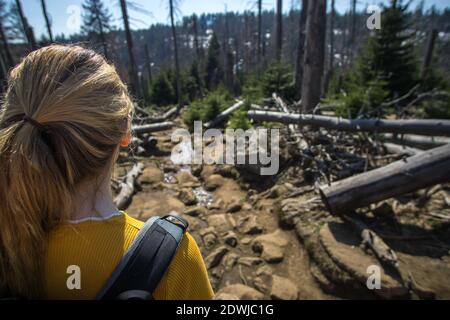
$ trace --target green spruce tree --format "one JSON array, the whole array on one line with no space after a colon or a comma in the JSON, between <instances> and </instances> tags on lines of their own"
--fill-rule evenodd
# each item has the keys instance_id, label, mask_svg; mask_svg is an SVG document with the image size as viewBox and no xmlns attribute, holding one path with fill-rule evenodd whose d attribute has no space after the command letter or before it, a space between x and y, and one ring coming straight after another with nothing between
<instances>
[{"instance_id":1,"label":"green spruce tree","mask_svg":"<svg viewBox=\"0 0 450 320\"><path fill-rule=\"evenodd\" d=\"M215 33L213 33L209 42L207 57L205 68L205 83L208 90L214 90L220 84L223 79L223 72L222 67L220 61L220 45L217 37Z\"/></svg>"}]
</instances>

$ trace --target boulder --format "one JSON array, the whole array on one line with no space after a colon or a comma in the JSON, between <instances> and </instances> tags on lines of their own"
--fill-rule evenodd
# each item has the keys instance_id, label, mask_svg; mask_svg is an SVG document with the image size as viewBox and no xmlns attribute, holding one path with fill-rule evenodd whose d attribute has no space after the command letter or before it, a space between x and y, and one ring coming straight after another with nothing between
<instances>
[{"instance_id":1,"label":"boulder","mask_svg":"<svg viewBox=\"0 0 450 320\"><path fill-rule=\"evenodd\" d=\"M236 247L237 243L238 243L238 239L236 233L232 231L228 231L224 236L224 242L232 247Z\"/></svg>"},{"instance_id":2,"label":"boulder","mask_svg":"<svg viewBox=\"0 0 450 320\"><path fill-rule=\"evenodd\" d=\"M143 184L155 184L163 181L164 179L164 173L155 165L153 164L146 167L143 172L139 179L139 181Z\"/></svg>"},{"instance_id":3,"label":"boulder","mask_svg":"<svg viewBox=\"0 0 450 320\"><path fill-rule=\"evenodd\" d=\"M175 177L177 180L179 185L183 187L194 187L200 185L198 179L189 172L189 171L184 170L179 172L178 172Z\"/></svg>"},{"instance_id":4,"label":"boulder","mask_svg":"<svg viewBox=\"0 0 450 320\"><path fill-rule=\"evenodd\" d=\"M216 174L212 174L206 179L205 184L204 186L207 191L212 191L223 185L224 181L224 178L220 175Z\"/></svg>"},{"instance_id":5,"label":"boulder","mask_svg":"<svg viewBox=\"0 0 450 320\"><path fill-rule=\"evenodd\" d=\"M197 203L197 199L195 193L191 190L193 189L186 188L184 189L182 189L179 194L179 199L186 205L193 205Z\"/></svg>"},{"instance_id":6,"label":"boulder","mask_svg":"<svg viewBox=\"0 0 450 320\"><path fill-rule=\"evenodd\" d=\"M252 235L262 233L263 229L261 225L257 222L257 216L253 215L251 215L240 219L238 223L238 228L241 233Z\"/></svg>"},{"instance_id":7,"label":"boulder","mask_svg":"<svg viewBox=\"0 0 450 320\"><path fill-rule=\"evenodd\" d=\"M216 267L221 261L225 254L229 251L227 247L225 246L220 246L211 252L205 259L205 264L208 270L209 269Z\"/></svg>"},{"instance_id":8,"label":"boulder","mask_svg":"<svg viewBox=\"0 0 450 320\"><path fill-rule=\"evenodd\" d=\"M196 207L187 208L184 212L184 214L191 216L197 217L198 216L202 216L206 215L208 211L205 207L201 206L194 206Z\"/></svg>"},{"instance_id":9,"label":"boulder","mask_svg":"<svg viewBox=\"0 0 450 320\"><path fill-rule=\"evenodd\" d=\"M263 261L261 258L255 257L240 257L238 261L238 263L249 267L260 265Z\"/></svg>"},{"instance_id":10,"label":"boulder","mask_svg":"<svg viewBox=\"0 0 450 320\"><path fill-rule=\"evenodd\" d=\"M227 294L233 295L237 297L241 300L262 300L264 297L263 293L260 292L255 289L245 285L241 284L233 284L225 287L219 290L218 295Z\"/></svg>"},{"instance_id":11,"label":"boulder","mask_svg":"<svg viewBox=\"0 0 450 320\"><path fill-rule=\"evenodd\" d=\"M253 240L252 245L252 249L256 252L261 254L261 258L270 263L277 263L282 261L284 257L285 248L289 241L287 236L283 230L277 229L276 231L268 234L258 236Z\"/></svg>"},{"instance_id":12,"label":"boulder","mask_svg":"<svg viewBox=\"0 0 450 320\"><path fill-rule=\"evenodd\" d=\"M241 210L242 206L242 202L238 200L232 200L226 207L226 212L231 213L233 213Z\"/></svg>"},{"instance_id":13,"label":"boulder","mask_svg":"<svg viewBox=\"0 0 450 320\"><path fill-rule=\"evenodd\" d=\"M293 282L293 281L287 278L276 275L273 275L271 288L270 297L275 300L294 300L298 298L298 290L297 286Z\"/></svg>"}]
</instances>

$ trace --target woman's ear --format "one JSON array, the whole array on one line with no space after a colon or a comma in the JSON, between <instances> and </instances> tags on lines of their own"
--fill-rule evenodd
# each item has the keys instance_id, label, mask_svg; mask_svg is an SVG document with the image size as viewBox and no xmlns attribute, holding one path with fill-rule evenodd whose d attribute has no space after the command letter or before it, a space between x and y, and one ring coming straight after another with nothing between
<instances>
[{"instance_id":1,"label":"woman's ear","mask_svg":"<svg viewBox=\"0 0 450 320\"><path fill-rule=\"evenodd\" d=\"M129 115L127 119L127 132L125 136L121 138L120 145L122 147L128 147L130 144L132 139L131 126L132 126L131 115Z\"/></svg>"},{"instance_id":2,"label":"woman's ear","mask_svg":"<svg viewBox=\"0 0 450 320\"><path fill-rule=\"evenodd\" d=\"M120 143L120 146L123 147L128 147L130 145L132 138L131 133L129 130L128 132L122 139Z\"/></svg>"}]
</instances>

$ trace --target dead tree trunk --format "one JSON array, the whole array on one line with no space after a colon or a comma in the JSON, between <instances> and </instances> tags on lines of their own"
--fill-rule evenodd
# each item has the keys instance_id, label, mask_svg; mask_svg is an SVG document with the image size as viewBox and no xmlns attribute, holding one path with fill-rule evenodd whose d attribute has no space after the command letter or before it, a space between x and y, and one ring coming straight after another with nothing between
<instances>
[{"instance_id":1,"label":"dead tree trunk","mask_svg":"<svg viewBox=\"0 0 450 320\"><path fill-rule=\"evenodd\" d=\"M206 123L204 127L209 128L214 127L223 122L235 111L237 110L244 105L244 102L242 101L238 101L238 102L218 115L216 118L211 121Z\"/></svg>"},{"instance_id":2,"label":"dead tree trunk","mask_svg":"<svg viewBox=\"0 0 450 320\"><path fill-rule=\"evenodd\" d=\"M385 148L388 153L402 155L413 156L419 154L423 152L423 150L402 145L386 142L388 143L383 143L383 147Z\"/></svg>"},{"instance_id":3,"label":"dead tree trunk","mask_svg":"<svg viewBox=\"0 0 450 320\"><path fill-rule=\"evenodd\" d=\"M141 96L139 90L140 86L139 85L139 81L137 73L137 69L134 56L133 49L133 44L131 32L129 22L129 16L128 16L126 0L120 0L122 16L124 23L124 28L126 37L128 53L130 64L129 69L131 86L134 94L135 94L139 97Z\"/></svg>"},{"instance_id":4,"label":"dead tree trunk","mask_svg":"<svg viewBox=\"0 0 450 320\"><path fill-rule=\"evenodd\" d=\"M257 0L258 12L258 39L257 46L258 46L257 50L258 62L262 61L261 60L262 50L262 0Z\"/></svg>"},{"instance_id":5,"label":"dead tree trunk","mask_svg":"<svg viewBox=\"0 0 450 320\"><path fill-rule=\"evenodd\" d=\"M302 5L299 23L298 43L297 52L296 64L295 83L296 90L297 94L297 98L301 98L302 84L303 70L304 62L305 40L305 36L308 5L308 0L302 0Z\"/></svg>"},{"instance_id":6,"label":"dead tree trunk","mask_svg":"<svg viewBox=\"0 0 450 320\"><path fill-rule=\"evenodd\" d=\"M176 90L177 94L178 106L181 110L182 104L181 81L180 78L180 69L179 62L178 49L177 38L175 22L174 17L174 7L173 0L169 0L170 10L171 29L172 33L174 49L175 70L176 74Z\"/></svg>"},{"instance_id":7,"label":"dead tree trunk","mask_svg":"<svg viewBox=\"0 0 450 320\"><path fill-rule=\"evenodd\" d=\"M349 58L351 62L353 59L354 50L356 34L356 0L351 0L351 27L350 31L349 48Z\"/></svg>"},{"instance_id":8,"label":"dead tree trunk","mask_svg":"<svg viewBox=\"0 0 450 320\"><path fill-rule=\"evenodd\" d=\"M137 179L141 174L143 170L144 166L142 163L137 163L139 164L134 165L132 169L127 174L124 180L121 184L121 188L119 194L115 197L114 202L119 210L124 210L131 203L132 197L135 192L135 186Z\"/></svg>"},{"instance_id":9,"label":"dead tree trunk","mask_svg":"<svg viewBox=\"0 0 450 320\"><path fill-rule=\"evenodd\" d=\"M326 0L317 0L315 1L309 1L308 8L308 13L306 29L305 58L304 73L302 83L302 108L303 112L308 112L314 109L320 101L323 75L324 69L326 22Z\"/></svg>"},{"instance_id":10,"label":"dead tree trunk","mask_svg":"<svg viewBox=\"0 0 450 320\"><path fill-rule=\"evenodd\" d=\"M346 213L356 209L362 207L396 196L440 183L447 182L450 178L450 145L444 145L427 151L412 157L397 161L386 166L336 182L328 186L320 188L321 197L328 209L333 214Z\"/></svg>"},{"instance_id":11,"label":"dead tree trunk","mask_svg":"<svg viewBox=\"0 0 450 320\"><path fill-rule=\"evenodd\" d=\"M163 122L161 123L157 123L149 124L138 126L134 126L132 127L132 131L137 134L149 133L153 132L162 131L172 128L175 124L172 122Z\"/></svg>"},{"instance_id":12,"label":"dead tree trunk","mask_svg":"<svg viewBox=\"0 0 450 320\"><path fill-rule=\"evenodd\" d=\"M395 133L415 133L419 132L424 135L433 135L450 136L450 120L432 119L416 119L394 120L372 119L348 119L337 117L324 116L308 114L289 114L278 112L255 111L251 110L248 113L249 118L254 120L279 122L287 124L294 124L315 126L338 130L354 132L360 131L364 131L382 133L386 132Z\"/></svg>"},{"instance_id":13,"label":"dead tree trunk","mask_svg":"<svg viewBox=\"0 0 450 320\"><path fill-rule=\"evenodd\" d=\"M331 5L330 19L329 36L330 49L329 54L329 61L327 73L325 79L323 92L326 93L328 89L330 81L333 75L334 67L334 28L335 6L335 0L331 0Z\"/></svg>"},{"instance_id":14,"label":"dead tree trunk","mask_svg":"<svg viewBox=\"0 0 450 320\"><path fill-rule=\"evenodd\" d=\"M422 70L422 79L424 79L431 64L435 42L438 33L436 29L432 29L431 32L428 43L425 57Z\"/></svg>"},{"instance_id":15,"label":"dead tree trunk","mask_svg":"<svg viewBox=\"0 0 450 320\"><path fill-rule=\"evenodd\" d=\"M278 63L281 62L282 52L283 33L282 26L282 21L283 17L282 12L282 0L277 0L277 7L276 22L277 20L276 27L276 59Z\"/></svg>"},{"instance_id":16,"label":"dead tree trunk","mask_svg":"<svg viewBox=\"0 0 450 320\"><path fill-rule=\"evenodd\" d=\"M50 43L53 43L53 36L51 26L50 18L47 11L46 4L45 0L41 0L41 5L45 21L48 34Z\"/></svg>"},{"instance_id":17,"label":"dead tree trunk","mask_svg":"<svg viewBox=\"0 0 450 320\"><path fill-rule=\"evenodd\" d=\"M28 21L24 14L22 7L21 1L20 0L16 0L16 5L17 9L21 22L24 34L25 34L27 41L31 51L37 49L37 46L36 41L34 35L33 29L28 23Z\"/></svg>"},{"instance_id":18,"label":"dead tree trunk","mask_svg":"<svg viewBox=\"0 0 450 320\"><path fill-rule=\"evenodd\" d=\"M5 53L5 63L8 69L13 66L14 66L14 60L12 55L11 52L6 34L3 27L2 21L0 21L0 37L2 41L2 43L3 49Z\"/></svg>"},{"instance_id":19,"label":"dead tree trunk","mask_svg":"<svg viewBox=\"0 0 450 320\"><path fill-rule=\"evenodd\" d=\"M444 137L438 137L417 135L413 134L402 135L388 134L383 134L383 138L394 143L404 145L421 148L424 149L428 149L432 148L446 144L450 144L450 138Z\"/></svg>"},{"instance_id":20,"label":"dead tree trunk","mask_svg":"<svg viewBox=\"0 0 450 320\"><path fill-rule=\"evenodd\" d=\"M152 80L152 75L150 54L149 53L148 44L145 44L145 54L147 70L148 83L151 84Z\"/></svg>"}]
</instances>

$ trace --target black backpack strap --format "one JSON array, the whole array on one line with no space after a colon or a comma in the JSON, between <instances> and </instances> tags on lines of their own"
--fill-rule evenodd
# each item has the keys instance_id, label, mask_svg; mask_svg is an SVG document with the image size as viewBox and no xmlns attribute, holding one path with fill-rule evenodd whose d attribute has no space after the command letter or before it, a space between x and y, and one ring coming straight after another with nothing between
<instances>
[{"instance_id":1,"label":"black backpack strap","mask_svg":"<svg viewBox=\"0 0 450 320\"><path fill-rule=\"evenodd\" d=\"M178 216L169 215L162 218L156 217L152 217L147 221L139 232L136 238L124 256L121 260L105 285L100 291L95 299L121 299L125 300L134 299L152 299L154 291L167 270L174 256L188 226L188 222Z\"/></svg>"}]
</instances>

